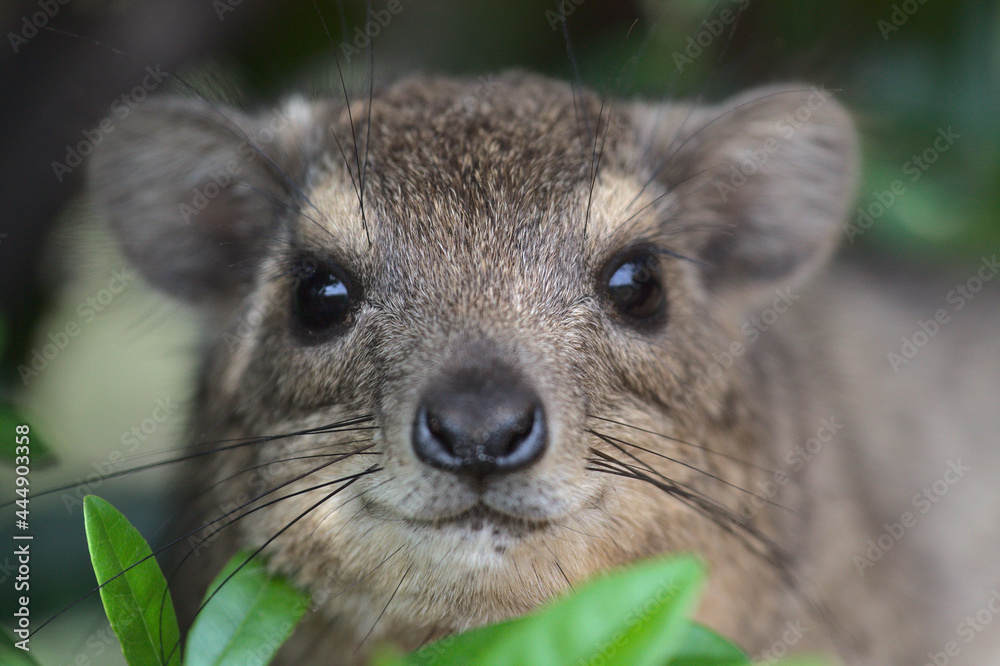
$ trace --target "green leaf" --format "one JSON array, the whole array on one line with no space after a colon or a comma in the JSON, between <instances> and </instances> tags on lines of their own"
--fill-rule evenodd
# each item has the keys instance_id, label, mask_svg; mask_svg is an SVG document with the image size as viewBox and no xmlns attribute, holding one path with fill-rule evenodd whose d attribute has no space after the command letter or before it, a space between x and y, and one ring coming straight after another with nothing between
<instances>
[{"instance_id":1,"label":"green leaf","mask_svg":"<svg viewBox=\"0 0 1000 666\"><path fill-rule=\"evenodd\" d=\"M5 403L0 403L0 437L2 441L11 443L0 448L0 461L11 466L16 465L17 453L15 438L17 426L28 425L30 469L35 472L57 463L57 458L49 449L38 436L37 431L32 422L27 419L12 405Z\"/></svg>"},{"instance_id":2,"label":"green leaf","mask_svg":"<svg viewBox=\"0 0 1000 666\"><path fill-rule=\"evenodd\" d=\"M584 585L568 597L552 602L535 614L446 638L407 657L398 663L472 666L479 665L531 664L540 666L560 664L619 664L662 666L680 649L680 642L691 627L684 621L696 602L704 575L701 565L692 558L654 559L604 575Z\"/></svg>"},{"instance_id":3,"label":"green leaf","mask_svg":"<svg viewBox=\"0 0 1000 666\"><path fill-rule=\"evenodd\" d=\"M689 623L682 638L676 650L669 661L667 666L750 666L751 662L746 654L711 630L695 623Z\"/></svg>"},{"instance_id":4,"label":"green leaf","mask_svg":"<svg viewBox=\"0 0 1000 666\"><path fill-rule=\"evenodd\" d=\"M237 569L253 555L253 551L245 550L236 554L212 583L206 595L207 602L196 618L188 635L185 666L233 664L267 664L288 637L309 606L309 596L282 578L271 576L259 556L251 560L236 573Z\"/></svg>"},{"instance_id":5,"label":"green leaf","mask_svg":"<svg viewBox=\"0 0 1000 666\"><path fill-rule=\"evenodd\" d=\"M33 658L29 652L16 647L14 638L6 627L0 627L0 662L6 666L38 666L38 662Z\"/></svg>"},{"instance_id":6,"label":"green leaf","mask_svg":"<svg viewBox=\"0 0 1000 666\"><path fill-rule=\"evenodd\" d=\"M101 596L105 610L128 663L133 666L152 664L180 664L180 650L175 648L181 639L172 600L167 592L166 581L146 541L124 516L109 503L98 497L89 495L84 498L83 507L88 544L94 569L101 587ZM119 576L122 571L147 557L143 562Z\"/></svg>"}]
</instances>

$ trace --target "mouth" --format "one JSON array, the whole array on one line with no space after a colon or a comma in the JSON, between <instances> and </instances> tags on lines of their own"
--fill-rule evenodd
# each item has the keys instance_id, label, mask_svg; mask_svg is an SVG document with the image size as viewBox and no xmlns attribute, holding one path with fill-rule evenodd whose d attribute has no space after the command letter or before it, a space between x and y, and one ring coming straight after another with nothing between
<instances>
[{"instance_id":1,"label":"mouth","mask_svg":"<svg viewBox=\"0 0 1000 666\"><path fill-rule=\"evenodd\" d=\"M430 520L413 520L413 524L426 528L444 531L459 531L469 533L479 533L492 532L493 537L523 538L547 528L549 524L547 520L531 519L502 513L480 502L466 510L452 516Z\"/></svg>"}]
</instances>

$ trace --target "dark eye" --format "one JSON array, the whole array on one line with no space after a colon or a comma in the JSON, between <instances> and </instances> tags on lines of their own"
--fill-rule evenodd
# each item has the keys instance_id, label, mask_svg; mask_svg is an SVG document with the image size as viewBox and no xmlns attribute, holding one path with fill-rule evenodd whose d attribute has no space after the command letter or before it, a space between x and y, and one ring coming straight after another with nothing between
<instances>
[{"instance_id":1,"label":"dark eye","mask_svg":"<svg viewBox=\"0 0 1000 666\"><path fill-rule=\"evenodd\" d=\"M663 316L665 305L665 298L658 263L652 254L645 253L631 256L612 264L607 274L607 291L612 304L620 314L635 323L648 323Z\"/></svg>"},{"instance_id":2,"label":"dark eye","mask_svg":"<svg viewBox=\"0 0 1000 666\"><path fill-rule=\"evenodd\" d=\"M349 311L352 295L348 283L339 270L322 265L313 264L300 269L293 299L294 315L303 328L310 333L317 334L330 331L346 321Z\"/></svg>"}]
</instances>

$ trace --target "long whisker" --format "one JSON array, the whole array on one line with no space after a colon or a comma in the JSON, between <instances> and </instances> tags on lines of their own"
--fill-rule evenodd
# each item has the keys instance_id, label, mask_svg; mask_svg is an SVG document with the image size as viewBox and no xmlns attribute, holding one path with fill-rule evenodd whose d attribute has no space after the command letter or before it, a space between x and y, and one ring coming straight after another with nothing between
<instances>
[{"instance_id":1,"label":"long whisker","mask_svg":"<svg viewBox=\"0 0 1000 666\"><path fill-rule=\"evenodd\" d=\"M363 168L360 175L360 184L362 203L365 195L365 187L369 162L369 151L371 140L371 130L372 124L371 120L374 91L374 80L375 76L374 63L374 39L370 39L368 46L369 61L368 66L368 109L365 119L366 131L364 151ZM362 218L369 246L370 248L372 243L367 224L364 207L362 204ZM370 0L366 4L366 25L370 25L372 20L372 5Z\"/></svg>"},{"instance_id":2,"label":"long whisker","mask_svg":"<svg viewBox=\"0 0 1000 666\"><path fill-rule=\"evenodd\" d=\"M596 464L590 468L594 471L601 471L614 473L646 482L696 507L713 520L718 526L735 535L739 536L744 534L751 537L758 543L764 545L767 552L762 553L754 547L753 550L770 559L774 558L776 553L781 553L780 547L749 522L723 506L681 483L665 478L656 478L636 467L595 449L591 449L591 454L597 456ZM782 554L781 560L788 558Z\"/></svg>"},{"instance_id":3,"label":"long whisker","mask_svg":"<svg viewBox=\"0 0 1000 666\"><path fill-rule=\"evenodd\" d=\"M637 458L619 447L617 447L619 451L637 461L644 470L641 475L645 476L647 471L653 475L659 482L676 490L679 497L684 498L697 499L698 503L704 507L711 507L713 511L735 515L726 507L706 494L685 483L670 478L653 468L647 463ZM638 468L604 454L601 457L607 467L608 461L613 460L630 474L639 474ZM736 517L741 522L748 522L741 518Z\"/></svg>"},{"instance_id":4,"label":"long whisker","mask_svg":"<svg viewBox=\"0 0 1000 666\"><path fill-rule=\"evenodd\" d=\"M553 559L552 560L553 564L559 573L565 581L569 589L572 590L574 589L573 583L567 575L564 570L560 564L558 559L555 554L546 543L546 547Z\"/></svg>"},{"instance_id":5,"label":"long whisker","mask_svg":"<svg viewBox=\"0 0 1000 666\"><path fill-rule=\"evenodd\" d=\"M691 464L627 441L623 440L588 429L587 432L591 433L630 457L646 466L651 471L659 475L657 471L643 461L623 449L621 445L629 446L651 454L687 468L704 475L712 479L774 506L795 513L791 509L726 480L713 473L703 470Z\"/></svg>"},{"instance_id":6,"label":"long whisker","mask_svg":"<svg viewBox=\"0 0 1000 666\"><path fill-rule=\"evenodd\" d=\"M611 123L611 116L609 110L609 117L605 124L605 129L603 135L601 135L601 128L609 81L606 85L603 95L599 112L596 131L593 141L593 152L591 160L590 179L587 205L583 229L583 237L586 239L593 198L593 192L598 178L601 160L603 156L604 149L604 145Z\"/></svg>"},{"instance_id":7,"label":"long whisker","mask_svg":"<svg viewBox=\"0 0 1000 666\"><path fill-rule=\"evenodd\" d=\"M353 582L334 595L330 599L332 600L349 591L354 588L367 578L372 575L388 561L403 549L404 545L401 545L384 558L374 567L370 571Z\"/></svg>"},{"instance_id":8,"label":"long whisker","mask_svg":"<svg viewBox=\"0 0 1000 666\"><path fill-rule=\"evenodd\" d=\"M347 488L363 476L373 473L379 469L374 466L363 472L358 474L342 485L329 493L295 517L287 524L270 537L260 546L242 563L224 579L220 583L212 593L208 595L195 612L195 618L206 607L227 582L233 578L242 568L258 555L269 545L300 520L317 508ZM167 657L167 661L179 648L180 642L179 639Z\"/></svg>"},{"instance_id":9,"label":"long whisker","mask_svg":"<svg viewBox=\"0 0 1000 666\"><path fill-rule=\"evenodd\" d=\"M85 593L68 605L62 608L32 631L30 637L34 635L63 614L98 591L106 585L151 558L162 553L192 535L223 519L232 513L246 507L275 489L271 490L223 516L201 526L184 535L178 537L169 543L126 567L103 583ZM228 525L258 510L289 498L327 486L358 478L382 470L374 466L364 472L347 476L287 495L250 510L227 524ZM317 470L313 470L308 473L313 473Z\"/></svg>"},{"instance_id":10,"label":"long whisker","mask_svg":"<svg viewBox=\"0 0 1000 666\"><path fill-rule=\"evenodd\" d=\"M589 119L583 108L583 84L578 62L573 48L564 7L561 2L555 0L556 8L560 19L562 31L572 76L571 87L573 94L574 109L581 148L585 148L584 138L592 135ZM580 133L581 121L586 131Z\"/></svg>"},{"instance_id":11,"label":"long whisker","mask_svg":"<svg viewBox=\"0 0 1000 666\"><path fill-rule=\"evenodd\" d=\"M770 469L745 460L727 453L714 450L703 445L691 442L623 422L612 419L591 414L587 417L631 429L658 437L703 451L709 454L725 458L751 468L774 474L775 470Z\"/></svg>"},{"instance_id":12,"label":"long whisker","mask_svg":"<svg viewBox=\"0 0 1000 666\"><path fill-rule=\"evenodd\" d=\"M225 439L201 443L210 444L229 442L235 443L179 456L168 460L150 463L101 475L99 481L109 480L174 464L244 447L283 439L291 437L339 432L352 432L377 429L373 427L352 428L354 424L372 421L372 416L354 418L339 422L278 435L257 436L247 438ZM79 487L82 483L74 483L34 493L33 497L45 496ZM13 505L15 500L11 500L2 504L0 508L5 508ZM162 452L152 452L141 456L154 455ZM186 450L190 447L182 447Z\"/></svg>"},{"instance_id":13,"label":"long whisker","mask_svg":"<svg viewBox=\"0 0 1000 666\"><path fill-rule=\"evenodd\" d=\"M352 172L351 179L354 186L358 201L359 209L362 219L362 223L369 245L371 245L371 239L369 231L364 203L364 183L362 177L363 170L361 165L360 150L358 142L358 134L354 120L350 99L342 67L336 53L336 49L334 45L324 18L315 0L312 0L324 30L331 44L335 63L343 94L351 131L354 147L355 165L358 176L357 183ZM351 170L339 138L332 132L350 174Z\"/></svg>"},{"instance_id":14,"label":"long whisker","mask_svg":"<svg viewBox=\"0 0 1000 666\"><path fill-rule=\"evenodd\" d=\"M164 72L164 74L174 80L182 87L210 106L227 124L215 122L220 127L238 137L264 159L274 169L279 173L290 188L313 208L319 211L305 194L291 178L257 145L252 141L247 133L237 125L213 102L207 98L192 84L183 77L173 72ZM109 50L115 54L132 60L145 67L152 66L138 57L94 38L86 37L70 32L47 26L45 29L88 42Z\"/></svg>"},{"instance_id":15,"label":"long whisker","mask_svg":"<svg viewBox=\"0 0 1000 666\"><path fill-rule=\"evenodd\" d=\"M403 574L399 582L386 603L373 625L359 643L355 650L355 655L364 643L372 633L393 600L402 584L404 582L411 570L413 565L411 564Z\"/></svg>"},{"instance_id":16,"label":"long whisker","mask_svg":"<svg viewBox=\"0 0 1000 666\"><path fill-rule=\"evenodd\" d=\"M201 545L207 542L223 529L255 512L274 505L282 501L349 479L353 480L382 469L374 465L364 472L343 477L307 488L276 498L258 506L253 507L208 534L195 544L176 566L169 578L172 580L174 576L187 559L194 554ZM218 517L192 530L176 539L161 550L171 547L180 541L186 539L203 530L250 506L261 499L308 476L314 474L330 465L354 454L347 454L342 458L334 460L302 473L262 493Z\"/></svg>"},{"instance_id":17,"label":"long whisker","mask_svg":"<svg viewBox=\"0 0 1000 666\"><path fill-rule=\"evenodd\" d=\"M330 44L345 98L355 146L355 154L357 157L357 139L346 85L334 42L324 17L316 1L312 0L312 4L319 18L322 27ZM357 198L362 217L362 223L367 236L368 232L364 209L363 192L356 179L342 142L335 132L331 129L331 133L343 160ZM338 9L345 43L347 40L346 20L338 1ZM358 169L360 179L360 165Z\"/></svg>"},{"instance_id":18,"label":"long whisker","mask_svg":"<svg viewBox=\"0 0 1000 666\"><path fill-rule=\"evenodd\" d=\"M691 495L675 484L653 478L636 468L595 449L591 449L591 453L598 457L589 459L589 470L648 483L660 489L706 516L717 526L738 539L752 553L770 566L790 592L795 596L805 609L833 629L835 634L842 635L843 629L836 617L824 603L811 597L793 569L793 558L775 542L746 520L734 514L726 508Z\"/></svg>"},{"instance_id":19,"label":"long whisker","mask_svg":"<svg viewBox=\"0 0 1000 666\"><path fill-rule=\"evenodd\" d=\"M343 446L365 442L369 442L368 446L346 452L327 453L295 456L271 460L247 467L203 488L201 492L207 492L217 487L229 482L238 477L256 470L268 467L272 465L303 460L333 458L327 462L331 464L359 455L383 455L379 452L370 450L373 445L370 440L355 440L341 444L325 445L323 447ZM181 506L164 521L169 525L187 510ZM299 480L300 476L282 484L276 488L255 498L243 506L250 504L275 490L285 486L292 482ZM329 465L324 465L309 471L309 475Z\"/></svg>"}]
</instances>

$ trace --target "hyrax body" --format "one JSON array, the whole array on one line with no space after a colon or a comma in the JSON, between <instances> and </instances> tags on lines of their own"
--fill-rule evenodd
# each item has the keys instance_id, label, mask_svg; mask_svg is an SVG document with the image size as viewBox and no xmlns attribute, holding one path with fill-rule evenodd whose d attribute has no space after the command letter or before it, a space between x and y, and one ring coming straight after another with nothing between
<instances>
[{"instance_id":1,"label":"hyrax body","mask_svg":"<svg viewBox=\"0 0 1000 666\"><path fill-rule=\"evenodd\" d=\"M351 663L382 639L411 649L435 637L528 612L596 572L655 554L694 551L708 563L712 580L697 617L759 656L771 649L829 651L850 664L916 664L957 637L953 629L996 582L996 494L984 443L996 440L995 396L1000 395L997 346L976 336L996 310L985 295L904 368L893 368L885 357L929 310L877 295L873 282L827 266L855 194L858 154L851 118L825 91L805 87L763 88L716 106L609 101L552 80L512 72L486 94L471 81L410 78L352 103L291 101L279 112L253 117L193 99L154 100L96 157L90 179L126 251L154 285L202 306L209 330L193 427L196 448L273 435L200 458L186 475L191 527L283 498L230 524L203 546L176 585L182 611L190 616L209 580L238 547L264 545L271 565L313 592L314 610L281 654L286 663ZM952 495L923 516L909 497L947 472ZM996 628L984 630L962 656L995 642Z\"/></svg>"}]
</instances>

